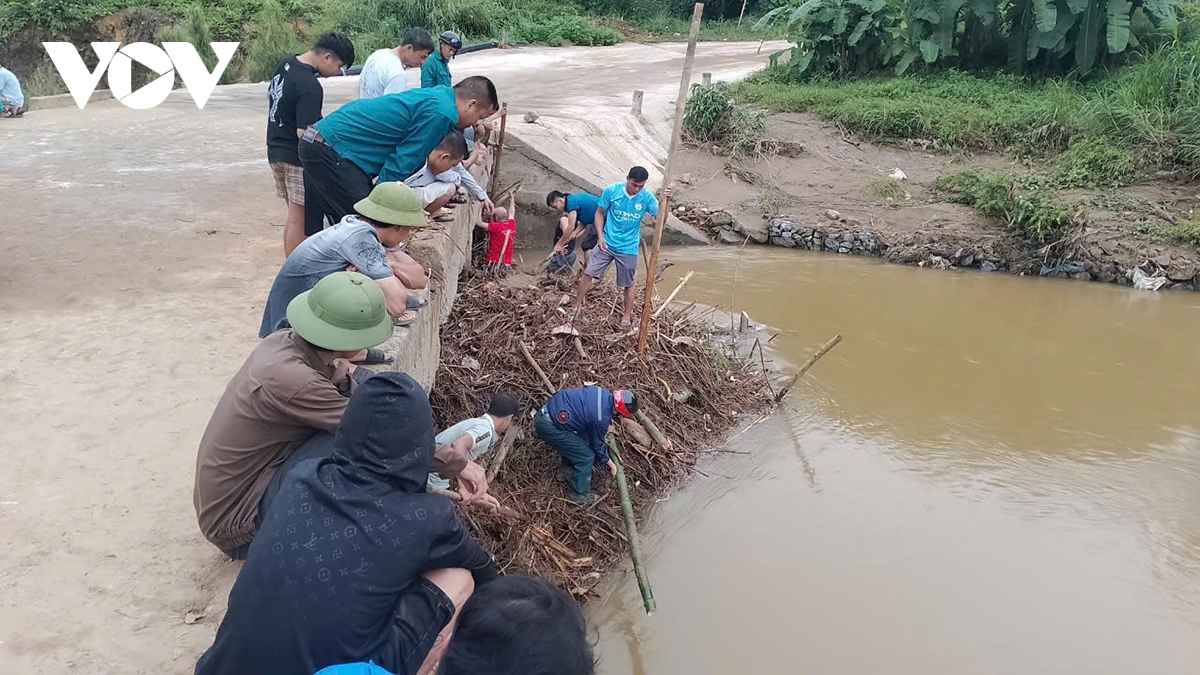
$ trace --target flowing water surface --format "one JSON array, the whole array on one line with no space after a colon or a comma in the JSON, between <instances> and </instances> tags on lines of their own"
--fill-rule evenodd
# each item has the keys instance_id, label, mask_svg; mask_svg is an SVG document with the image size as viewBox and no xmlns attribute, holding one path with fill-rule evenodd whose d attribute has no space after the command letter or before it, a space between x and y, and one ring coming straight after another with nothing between
<instances>
[{"instance_id":1,"label":"flowing water surface","mask_svg":"<svg viewBox=\"0 0 1200 675\"><path fill-rule=\"evenodd\" d=\"M599 631L600 672L662 675L751 673L1030 674L1043 673L1200 673L1200 294L1138 292L1114 286L1020 278L997 274L936 272L841 257L756 247L672 249L663 295L689 270L697 270L682 299L734 308L781 330L772 344L778 358L796 365L837 332L845 339L796 387L780 414L744 433L700 467L705 473L661 503L643 533L659 612L646 618L632 576L614 576L612 593L589 606L589 623Z\"/></svg>"}]
</instances>

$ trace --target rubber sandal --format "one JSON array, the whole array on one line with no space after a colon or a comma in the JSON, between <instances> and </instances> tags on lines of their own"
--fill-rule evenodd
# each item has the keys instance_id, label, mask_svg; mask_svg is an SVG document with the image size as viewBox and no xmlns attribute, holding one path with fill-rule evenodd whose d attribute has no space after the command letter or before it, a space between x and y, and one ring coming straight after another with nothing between
<instances>
[{"instance_id":1,"label":"rubber sandal","mask_svg":"<svg viewBox=\"0 0 1200 675\"><path fill-rule=\"evenodd\" d=\"M378 365L389 364L393 362L393 357L387 355L383 350L371 348L367 350L367 354L365 359L361 361L355 362L355 365Z\"/></svg>"},{"instance_id":2,"label":"rubber sandal","mask_svg":"<svg viewBox=\"0 0 1200 675\"><path fill-rule=\"evenodd\" d=\"M630 330L632 326L632 321L628 322L622 321L619 325L620 330Z\"/></svg>"},{"instance_id":3,"label":"rubber sandal","mask_svg":"<svg viewBox=\"0 0 1200 675\"><path fill-rule=\"evenodd\" d=\"M406 300L406 310L419 310L429 306L429 300L418 298L410 294Z\"/></svg>"},{"instance_id":4,"label":"rubber sandal","mask_svg":"<svg viewBox=\"0 0 1200 675\"><path fill-rule=\"evenodd\" d=\"M397 327L403 327L408 326L415 322L417 318L416 312L410 311L406 311L402 317L394 318L393 321L393 325Z\"/></svg>"}]
</instances>

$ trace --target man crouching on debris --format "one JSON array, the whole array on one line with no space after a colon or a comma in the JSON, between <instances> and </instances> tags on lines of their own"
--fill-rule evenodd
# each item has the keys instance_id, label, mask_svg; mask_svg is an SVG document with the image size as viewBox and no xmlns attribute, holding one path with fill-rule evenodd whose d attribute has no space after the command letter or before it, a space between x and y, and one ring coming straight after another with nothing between
<instances>
[{"instance_id":1,"label":"man crouching on debris","mask_svg":"<svg viewBox=\"0 0 1200 675\"><path fill-rule=\"evenodd\" d=\"M638 409L637 398L633 390L617 390L612 392L596 385L575 389L564 389L553 395L535 417L535 429L539 437L559 453L561 461L559 477L569 484L568 499L576 504L591 505L600 498L591 491L591 478L593 466L605 464L612 475L616 476L616 464L610 459L605 440L615 412L627 418L633 418Z\"/></svg>"}]
</instances>

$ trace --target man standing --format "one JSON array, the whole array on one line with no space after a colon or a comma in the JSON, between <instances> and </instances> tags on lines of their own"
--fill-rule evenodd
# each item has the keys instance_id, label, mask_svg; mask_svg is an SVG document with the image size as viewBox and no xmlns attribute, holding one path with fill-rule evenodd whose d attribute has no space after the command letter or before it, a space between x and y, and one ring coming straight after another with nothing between
<instances>
[{"instance_id":1,"label":"man standing","mask_svg":"<svg viewBox=\"0 0 1200 675\"><path fill-rule=\"evenodd\" d=\"M269 111L267 129L267 156L274 177L277 195L287 206L287 218L284 229L285 258L304 240L305 195L302 164L298 152L298 144L303 131L322 118L323 89L317 78L338 75L343 67L351 65L355 57L354 47L344 34L326 33L320 37L314 48L303 54L289 57L280 63L268 87Z\"/></svg>"},{"instance_id":2,"label":"man standing","mask_svg":"<svg viewBox=\"0 0 1200 675\"><path fill-rule=\"evenodd\" d=\"M0 116L7 117L17 117L25 113L24 107L25 99L19 82L12 72L0 65Z\"/></svg>"},{"instance_id":3,"label":"man standing","mask_svg":"<svg viewBox=\"0 0 1200 675\"><path fill-rule=\"evenodd\" d=\"M547 271L551 274L570 272L575 262L575 249L577 240L584 257L584 269L590 260L590 251L596 246L597 240L595 225L595 217L600 198L588 193L576 193L568 194L555 190L547 194L546 205L562 214L554 234L555 239L554 254L547 266Z\"/></svg>"},{"instance_id":4,"label":"man standing","mask_svg":"<svg viewBox=\"0 0 1200 675\"><path fill-rule=\"evenodd\" d=\"M612 475L616 476L616 465L610 458L605 441L614 413L630 418L636 414L638 406L637 397L632 390L611 391L597 386L587 386L577 389L564 389L553 395L534 418L536 434L558 452L561 462L559 477L569 483L568 500L581 505L594 504L599 498L591 489L592 466L606 465Z\"/></svg>"},{"instance_id":5,"label":"man standing","mask_svg":"<svg viewBox=\"0 0 1200 675\"><path fill-rule=\"evenodd\" d=\"M422 28L413 28L408 31L403 38L400 46L392 49L381 49L372 53L365 63L360 74L360 98L375 98L385 94L400 93L409 89L406 69L419 68L423 65L434 48L432 37Z\"/></svg>"},{"instance_id":6,"label":"man standing","mask_svg":"<svg viewBox=\"0 0 1200 675\"><path fill-rule=\"evenodd\" d=\"M587 293L595 281L601 280L615 261L617 286L623 290L623 312L620 327L624 330L631 328L634 289L642 218L658 216L658 202L653 193L644 189L649 173L644 167L635 166L630 169L625 182L611 185L600 196L595 217L597 242L589 263L579 283L572 319L579 317Z\"/></svg>"},{"instance_id":7,"label":"man standing","mask_svg":"<svg viewBox=\"0 0 1200 675\"><path fill-rule=\"evenodd\" d=\"M487 412L482 416L462 421L446 429L435 437L436 445L450 445L459 454L465 454L473 461L477 460L493 448L498 438L509 430L519 409L518 401L511 393L499 392L492 396ZM428 486L445 489L449 488L449 481L436 473L430 473Z\"/></svg>"},{"instance_id":8,"label":"man standing","mask_svg":"<svg viewBox=\"0 0 1200 675\"><path fill-rule=\"evenodd\" d=\"M421 169L429 155L454 128L465 129L499 108L494 84L487 77L471 76L454 86L411 89L402 93L352 101L305 131L300 143L299 154L305 169L304 179L307 198L305 213L305 232L310 235L322 230L326 218L335 223L353 211L353 205L369 194L375 182L403 181Z\"/></svg>"},{"instance_id":9,"label":"man standing","mask_svg":"<svg viewBox=\"0 0 1200 675\"><path fill-rule=\"evenodd\" d=\"M451 75L447 63L454 58L463 45L461 38L458 34L452 31L446 31L438 37L438 51L428 58L422 66L421 81L421 87L451 86Z\"/></svg>"},{"instance_id":10,"label":"man standing","mask_svg":"<svg viewBox=\"0 0 1200 675\"><path fill-rule=\"evenodd\" d=\"M394 329L378 284L359 273L340 272L322 279L313 289L298 296L288 306L289 329L278 331L261 341L229 383L216 408L199 444L194 489L194 503L201 531L209 541L235 560L244 558L261 522L261 502L278 469L292 453L319 431L332 432L342 420L351 392L372 373L349 364L345 357L388 340ZM446 476L458 476L460 489L471 501L486 494L486 479L481 468L448 446L435 452L433 469Z\"/></svg>"}]
</instances>

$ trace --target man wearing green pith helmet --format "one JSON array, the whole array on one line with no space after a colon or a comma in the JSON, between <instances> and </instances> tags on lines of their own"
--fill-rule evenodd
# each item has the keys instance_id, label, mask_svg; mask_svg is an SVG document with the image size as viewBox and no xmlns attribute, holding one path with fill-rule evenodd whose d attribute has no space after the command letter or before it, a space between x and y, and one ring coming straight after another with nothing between
<instances>
[{"instance_id":1,"label":"man wearing green pith helmet","mask_svg":"<svg viewBox=\"0 0 1200 675\"><path fill-rule=\"evenodd\" d=\"M216 408L200 442L194 486L194 503L201 531L210 542L234 559L243 559L267 509L268 494L282 476L282 467L296 456L318 456L329 448L315 447L308 442L319 431L333 432L341 421L351 392L372 373L348 362L350 356L386 341L392 334L393 326L380 285L361 273L335 271L289 301L286 313L289 328L274 332L261 341L229 383ZM437 448L432 469L444 476L455 476L466 501L486 495L487 486L483 470L450 445Z\"/></svg>"}]
</instances>

